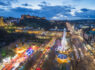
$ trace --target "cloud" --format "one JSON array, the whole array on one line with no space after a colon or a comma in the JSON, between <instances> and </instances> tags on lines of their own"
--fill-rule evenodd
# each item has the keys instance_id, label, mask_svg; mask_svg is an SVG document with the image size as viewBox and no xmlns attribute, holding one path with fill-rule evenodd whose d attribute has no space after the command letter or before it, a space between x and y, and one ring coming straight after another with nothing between
<instances>
[{"instance_id":1,"label":"cloud","mask_svg":"<svg viewBox=\"0 0 95 70\"><path fill-rule=\"evenodd\" d=\"M70 15L71 13L72 16L76 16L76 12L79 13L81 13L83 11L79 9L71 9Z\"/></svg>"},{"instance_id":2,"label":"cloud","mask_svg":"<svg viewBox=\"0 0 95 70\"><path fill-rule=\"evenodd\" d=\"M13 17L20 18L22 14L30 14L31 15L32 10L30 9L18 7L17 8L13 8L8 11L3 9L0 9L0 16L9 17L9 16Z\"/></svg>"},{"instance_id":3,"label":"cloud","mask_svg":"<svg viewBox=\"0 0 95 70\"><path fill-rule=\"evenodd\" d=\"M86 12L90 10L88 9L85 8L81 9L81 11Z\"/></svg>"},{"instance_id":4,"label":"cloud","mask_svg":"<svg viewBox=\"0 0 95 70\"><path fill-rule=\"evenodd\" d=\"M31 12L33 10L25 8L18 7L16 8L10 9L10 11L19 12L25 12L23 13L27 12Z\"/></svg>"},{"instance_id":5,"label":"cloud","mask_svg":"<svg viewBox=\"0 0 95 70\"><path fill-rule=\"evenodd\" d=\"M2 2L0 2L0 5L4 6L8 6L9 4Z\"/></svg>"},{"instance_id":6,"label":"cloud","mask_svg":"<svg viewBox=\"0 0 95 70\"><path fill-rule=\"evenodd\" d=\"M0 0L0 5L3 6L12 6L10 5L14 2L17 2L17 0Z\"/></svg>"},{"instance_id":7,"label":"cloud","mask_svg":"<svg viewBox=\"0 0 95 70\"><path fill-rule=\"evenodd\" d=\"M42 4L47 4L47 2L43 1Z\"/></svg>"},{"instance_id":8,"label":"cloud","mask_svg":"<svg viewBox=\"0 0 95 70\"><path fill-rule=\"evenodd\" d=\"M50 6L51 4L45 1L44 1L39 4L45 6Z\"/></svg>"},{"instance_id":9,"label":"cloud","mask_svg":"<svg viewBox=\"0 0 95 70\"><path fill-rule=\"evenodd\" d=\"M76 10L74 9L72 10L70 11L72 12L70 12L72 16L76 16L75 15Z\"/></svg>"},{"instance_id":10,"label":"cloud","mask_svg":"<svg viewBox=\"0 0 95 70\"><path fill-rule=\"evenodd\" d=\"M33 6L27 3L21 5L24 6Z\"/></svg>"},{"instance_id":11,"label":"cloud","mask_svg":"<svg viewBox=\"0 0 95 70\"><path fill-rule=\"evenodd\" d=\"M41 9L28 9L28 8L23 8L23 7L16 7L16 8L11 8L10 11L8 11L8 13L4 13L9 15L8 13L13 13L17 15L11 15L11 16L16 16L17 17L17 16L20 17L21 14L30 14L35 16L46 17L47 19L49 19L54 16L60 13L60 14L64 14L65 17L66 15L70 15L70 13L69 12L71 11L72 8L68 6L43 6L43 5L40 6L41 7ZM6 12L7 12L7 11Z\"/></svg>"},{"instance_id":12,"label":"cloud","mask_svg":"<svg viewBox=\"0 0 95 70\"><path fill-rule=\"evenodd\" d=\"M38 15L41 16L48 17L50 20L50 18L55 16L60 13L60 14L64 14L64 16L70 15L70 13L68 12L70 12L72 8L68 6L40 6L43 8L40 10L37 11L39 12L35 11L40 14Z\"/></svg>"},{"instance_id":13,"label":"cloud","mask_svg":"<svg viewBox=\"0 0 95 70\"><path fill-rule=\"evenodd\" d=\"M83 1L81 0L71 0L77 2Z\"/></svg>"},{"instance_id":14,"label":"cloud","mask_svg":"<svg viewBox=\"0 0 95 70\"><path fill-rule=\"evenodd\" d=\"M85 18L89 18L87 17L91 18L95 18L95 10L93 10L84 8L80 10L82 11L80 12L75 12L76 16L78 17Z\"/></svg>"},{"instance_id":15,"label":"cloud","mask_svg":"<svg viewBox=\"0 0 95 70\"><path fill-rule=\"evenodd\" d=\"M60 14L58 14L50 19L54 20L60 20L67 19L67 16L63 16L65 15L58 13Z\"/></svg>"},{"instance_id":16,"label":"cloud","mask_svg":"<svg viewBox=\"0 0 95 70\"><path fill-rule=\"evenodd\" d=\"M72 7L68 6L52 6L44 5L40 5L38 6L42 8L40 9L35 9L23 7L20 7L10 8L9 11L2 9L0 9L0 15L3 16L8 16L6 17L10 16L15 17L19 17L23 14L29 14L34 16L45 17L48 19L53 19L60 20L68 18L69 19L74 19L87 18L89 16L91 18L95 18L95 10L87 9L85 8L78 10Z\"/></svg>"}]
</instances>

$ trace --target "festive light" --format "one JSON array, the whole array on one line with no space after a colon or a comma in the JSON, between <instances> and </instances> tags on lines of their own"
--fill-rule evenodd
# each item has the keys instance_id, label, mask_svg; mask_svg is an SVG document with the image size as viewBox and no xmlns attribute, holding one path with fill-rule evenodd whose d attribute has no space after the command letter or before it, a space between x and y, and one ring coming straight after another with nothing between
<instances>
[{"instance_id":1,"label":"festive light","mask_svg":"<svg viewBox=\"0 0 95 70\"><path fill-rule=\"evenodd\" d=\"M64 31L61 42L61 45L56 48L56 51L63 51L61 52L66 51L67 47L66 46L67 41L66 43L66 29L64 29Z\"/></svg>"},{"instance_id":2,"label":"festive light","mask_svg":"<svg viewBox=\"0 0 95 70\"><path fill-rule=\"evenodd\" d=\"M63 63L67 63L70 62L70 61L67 56L63 54L59 54L57 57L57 62L61 64Z\"/></svg>"},{"instance_id":3,"label":"festive light","mask_svg":"<svg viewBox=\"0 0 95 70\"><path fill-rule=\"evenodd\" d=\"M58 57L58 58L62 59L66 59L67 57L67 56L63 54L59 54Z\"/></svg>"},{"instance_id":4,"label":"festive light","mask_svg":"<svg viewBox=\"0 0 95 70\"><path fill-rule=\"evenodd\" d=\"M36 70L41 70L41 68L36 68Z\"/></svg>"},{"instance_id":5,"label":"festive light","mask_svg":"<svg viewBox=\"0 0 95 70\"><path fill-rule=\"evenodd\" d=\"M26 51L26 55L30 56L34 51L34 50L30 48Z\"/></svg>"}]
</instances>

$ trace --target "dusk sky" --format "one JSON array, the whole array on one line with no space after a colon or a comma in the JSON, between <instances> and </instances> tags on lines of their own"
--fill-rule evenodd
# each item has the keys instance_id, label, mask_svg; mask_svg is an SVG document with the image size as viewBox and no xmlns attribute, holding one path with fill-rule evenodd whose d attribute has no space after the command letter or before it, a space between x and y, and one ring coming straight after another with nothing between
<instances>
[{"instance_id":1,"label":"dusk sky","mask_svg":"<svg viewBox=\"0 0 95 70\"><path fill-rule=\"evenodd\" d=\"M88 17L92 19L95 18L95 0L0 0L0 16L9 17L9 16L14 17L19 17L23 14L29 14L34 16L45 17L48 19L60 20L67 19L87 19Z\"/></svg>"}]
</instances>

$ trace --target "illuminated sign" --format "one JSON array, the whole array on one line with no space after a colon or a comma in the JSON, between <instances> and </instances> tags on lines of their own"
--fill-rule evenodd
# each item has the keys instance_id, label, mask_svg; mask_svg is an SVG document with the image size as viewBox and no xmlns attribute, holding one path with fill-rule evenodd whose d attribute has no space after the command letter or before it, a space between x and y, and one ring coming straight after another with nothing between
<instances>
[{"instance_id":1,"label":"illuminated sign","mask_svg":"<svg viewBox=\"0 0 95 70\"><path fill-rule=\"evenodd\" d=\"M29 48L26 52L26 53L29 57L34 51L33 49Z\"/></svg>"}]
</instances>

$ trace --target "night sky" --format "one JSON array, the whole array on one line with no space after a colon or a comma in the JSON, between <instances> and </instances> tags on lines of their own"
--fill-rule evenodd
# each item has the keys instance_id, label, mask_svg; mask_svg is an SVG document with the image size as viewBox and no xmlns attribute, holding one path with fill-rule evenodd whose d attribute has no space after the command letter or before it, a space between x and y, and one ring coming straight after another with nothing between
<instances>
[{"instance_id":1,"label":"night sky","mask_svg":"<svg viewBox=\"0 0 95 70\"><path fill-rule=\"evenodd\" d=\"M45 17L48 19L60 20L67 19L84 19L91 18L91 19L95 18L95 0L0 0L0 16L9 17L9 16L14 17L20 18L22 14L29 14L34 16Z\"/></svg>"}]
</instances>

